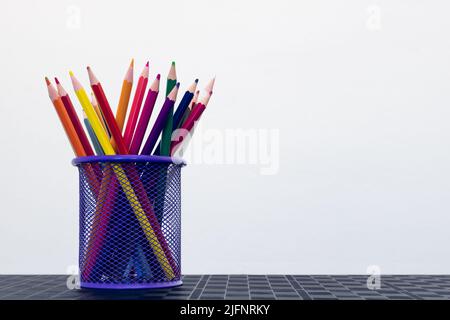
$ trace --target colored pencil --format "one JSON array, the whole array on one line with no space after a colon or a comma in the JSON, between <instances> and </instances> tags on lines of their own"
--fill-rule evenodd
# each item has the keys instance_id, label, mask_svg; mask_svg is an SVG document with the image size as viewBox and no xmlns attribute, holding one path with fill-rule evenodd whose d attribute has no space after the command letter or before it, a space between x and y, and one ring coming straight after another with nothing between
<instances>
[{"instance_id":1,"label":"colored pencil","mask_svg":"<svg viewBox=\"0 0 450 320\"><path fill-rule=\"evenodd\" d=\"M77 157L86 156L86 153L80 139L79 138L72 121L62 101L55 88L51 84L47 77L45 78L48 90L49 96L53 103L67 136ZM86 174L89 187L95 196L99 195L97 192L99 185L99 177L98 173L100 172L99 168L95 165L87 165L86 168Z\"/></svg>"},{"instance_id":2,"label":"colored pencil","mask_svg":"<svg viewBox=\"0 0 450 320\"><path fill-rule=\"evenodd\" d=\"M95 75L90 67L87 67L88 72L91 86L103 115L105 119L106 124L117 146L118 153L123 154L128 154L128 148L125 144L123 138L109 104L101 84Z\"/></svg>"},{"instance_id":3,"label":"colored pencil","mask_svg":"<svg viewBox=\"0 0 450 320\"><path fill-rule=\"evenodd\" d=\"M98 103L93 92L91 92L91 103L100 121L102 126L106 132L109 138L111 135L107 127L102 113L98 105Z\"/></svg>"},{"instance_id":4,"label":"colored pencil","mask_svg":"<svg viewBox=\"0 0 450 320\"><path fill-rule=\"evenodd\" d=\"M94 109L89 99L85 90L77 79L71 71L70 74L73 87L77 97L90 123L105 154L106 155L112 155L116 154L110 143L109 138L107 135L105 130L100 121L100 119Z\"/></svg>"},{"instance_id":5,"label":"colored pencil","mask_svg":"<svg viewBox=\"0 0 450 320\"><path fill-rule=\"evenodd\" d=\"M169 110L167 116L161 139L161 145L159 151L160 154L164 156L168 156L170 152L171 139L173 128L173 105ZM172 62L167 79L166 90L166 96L170 95L169 94L175 86L177 82L176 70L175 66L175 62Z\"/></svg>"},{"instance_id":6,"label":"colored pencil","mask_svg":"<svg viewBox=\"0 0 450 320\"><path fill-rule=\"evenodd\" d=\"M177 128L180 128L183 124L189 115L191 111L196 104L198 100L198 95L199 97L200 90L197 90L191 102L189 107L186 109L180 122Z\"/></svg>"},{"instance_id":7,"label":"colored pencil","mask_svg":"<svg viewBox=\"0 0 450 320\"><path fill-rule=\"evenodd\" d=\"M128 154L128 148L125 144L116 123L101 85L90 67L88 67L89 78L92 90L93 90L106 121L107 126L112 134L113 137L117 144L117 149L120 154ZM159 230L159 226L158 221L155 216L150 202L140 179L135 168L130 167L126 173L138 176L132 181L134 185L130 186L136 190L137 198L143 203L139 203L139 207L143 205L145 209L141 212L134 207L136 217L139 217L142 212L149 214L149 217L146 216L146 222L150 217ZM168 269L166 268L168 278L173 274L172 267L174 264L166 243L161 233L159 232L160 242L163 241L164 249L166 254L161 261L161 263L167 262ZM131 205L135 204L131 200L135 195L125 191L125 190L121 180L121 184ZM149 236L148 232L143 225L142 228L147 236ZM149 240L151 240L151 234ZM158 245L162 245L159 242Z\"/></svg>"},{"instance_id":8,"label":"colored pencil","mask_svg":"<svg viewBox=\"0 0 450 320\"><path fill-rule=\"evenodd\" d=\"M86 156L86 153L80 140L74 127L72 123L65 107L61 99L56 90L47 77L44 78L46 82L49 96L53 104L56 111L65 131L74 152L77 157Z\"/></svg>"},{"instance_id":9,"label":"colored pencil","mask_svg":"<svg viewBox=\"0 0 450 320\"><path fill-rule=\"evenodd\" d=\"M182 118L189 106L189 105L192 100L197 86L198 80L197 78L194 82L188 89L184 94L182 99L179 104L174 114L173 119L173 128L172 132L180 126L182 119ZM155 149L154 155L160 155L161 149L160 150L161 143L162 142L160 142Z\"/></svg>"},{"instance_id":10,"label":"colored pencil","mask_svg":"<svg viewBox=\"0 0 450 320\"><path fill-rule=\"evenodd\" d=\"M156 78L150 87L144 104L142 110L137 127L136 128L130 148L130 154L138 154L141 146L142 141L148 125L159 91L160 77L159 73Z\"/></svg>"},{"instance_id":11,"label":"colored pencil","mask_svg":"<svg viewBox=\"0 0 450 320\"><path fill-rule=\"evenodd\" d=\"M195 106L189 115L185 122L181 128L180 135L176 140L172 141L171 145L170 154L174 155L177 150L182 144L187 134L192 134L191 131L195 124L200 118L206 107L210 99L212 92L208 93Z\"/></svg>"},{"instance_id":12,"label":"colored pencil","mask_svg":"<svg viewBox=\"0 0 450 320\"><path fill-rule=\"evenodd\" d=\"M116 114L116 121L119 128L122 133L127 111L133 83L133 78L134 60L133 58L125 75L122 86L121 92L117 109Z\"/></svg>"},{"instance_id":13,"label":"colored pencil","mask_svg":"<svg viewBox=\"0 0 450 320\"><path fill-rule=\"evenodd\" d=\"M91 156L94 155L93 150L80 121L75 110L71 100L68 94L62 86L57 78L55 76L55 80L58 93L70 119L81 143L87 156Z\"/></svg>"},{"instance_id":14,"label":"colored pencil","mask_svg":"<svg viewBox=\"0 0 450 320\"><path fill-rule=\"evenodd\" d=\"M166 87L166 91L165 95L168 96L173 89L177 84L177 79L175 63L176 62L172 61L171 65L167 78Z\"/></svg>"},{"instance_id":15,"label":"colored pencil","mask_svg":"<svg viewBox=\"0 0 450 320\"><path fill-rule=\"evenodd\" d=\"M148 82L149 70L149 62L147 62L139 78L135 93L130 111L125 129L124 135L124 139L125 145L129 148L131 144L139 114L141 106L145 93L146 87Z\"/></svg>"},{"instance_id":16,"label":"colored pencil","mask_svg":"<svg viewBox=\"0 0 450 320\"><path fill-rule=\"evenodd\" d=\"M167 259L172 260L170 253L159 225L155 219L154 214L147 205L148 215L144 211L128 179L126 174L120 165L114 165L112 168L129 202L140 225L158 260L166 275L169 279L173 279L174 275L173 268L174 263L170 263ZM104 151L105 155L114 155L115 152L92 106L84 89L71 71L70 73L73 86L79 100ZM102 179L101 189L106 187L109 183L108 179ZM95 216L105 220L107 215L96 212ZM141 189L137 191L141 196L141 198L145 199L142 194L141 184L135 184ZM90 271L93 267L93 262L88 265ZM96 255L94 254L89 256L95 261ZM101 237L97 237L98 241L103 241ZM107 191L99 194L107 194ZM97 230L104 230L103 227ZM99 199L98 203L103 203ZM107 221L102 222L107 224ZM148 197L146 200L149 202Z\"/></svg>"},{"instance_id":17,"label":"colored pencil","mask_svg":"<svg viewBox=\"0 0 450 320\"><path fill-rule=\"evenodd\" d=\"M213 77L207 84L205 87L205 92L213 92L213 90L215 82L215 77Z\"/></svg>"},{"instance_id":18,"label":"colored pencil","mask_svg":"<svg viewBox=\"0 0 450 320\"><path fill-rule=\"evenodd\" d=\"M83 118L86 129L92 142L94 148L98 156L99 155L104 155L104 153L100 144L89 122L85 112L83 111Z\"/></svg>"},{"instance_id":19,"label":"colored pencil","mask_svg":"<svg viewBox=\"0 0 450 320\"><path fill-rule=\"evenodd\" d=\"M197 102L198 102L198 98L200 93L200 90L197 90L195 93L190 105L190 110L192 110L192 109Z\"/></svg>"},{"instance_id":20,"label":"colored pencil","mask_svg":"<svg viewBox=\"0 0 450 320\"><path fill-rule=\"evenodd\" d=\"M188 89L184 94L182 99L179 104L174 114L173 119L173 125L174 129L178 128L179 127L186 110L188 109L191 102L194 96L196 89L198 81L198 79L197 78L194 82Z\"/></svg>"},{"instance_id":21,"label":"colored pencil","mask_svg":"<svg viewBox=\"0 0 450 320\"><path fill-rule=\"evenodd\" d=\"M149 135L143 148L141 152L142 155L150 155L152 151L163 128L171 109L172 109L176 99L179 86L179 82L177 84L166 98L164 103Z\"/></svg>"}]
</instances>

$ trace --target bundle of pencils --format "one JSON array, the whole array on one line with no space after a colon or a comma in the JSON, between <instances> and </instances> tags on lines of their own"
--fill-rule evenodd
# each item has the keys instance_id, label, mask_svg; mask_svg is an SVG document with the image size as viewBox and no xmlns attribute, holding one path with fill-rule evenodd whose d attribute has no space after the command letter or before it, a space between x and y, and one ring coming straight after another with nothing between
<instances>
[{"instance_id":1,"label":"bundle of pencils","mask_svg":"<svg viewBox=\"0 0 450 320\"><path fill-rule=\"evenodd\" d=\"M171 64L169 73L167 77L164 101L147 138L144 140L159 93L161 75L157 74L146 92L149 78L149 63L146 64L138 80L127 118L127 113L133 86L133 76L134 60L132 60L124 77L115 117L103 87L91 68L87 67L90 84L92 90L91 99L73 72L69 72L73 88L83 111L84 130L71 99L59 80L55 78L56 88L47 77L45 79L49 95L65 131L76 157L102 155L151 155L174 156L183 145L185 136L193 133L195 126L207 106L213 91L214 78L207 84L204 94L199 98L200 93L197 89L198 78L189 85L176 109L174 108L180 86L176 75L175 62ZM138 173L136 168L128 167L124 169L121 164L111 166L110 172L105 172L97 165L90 166L87 175L88 184L97 198L93 224L102 226L108 223L111 205L115 200L117 193L122 190L130 204L135 216L168 280L174 278L174 261L161 229L160 213L155 211L140 178L146 175L145 169ZM91 254L82 269L87 279L95 265L96 254ZM88 243L86 250L101 246L106 235L99 234ZM165 176L156 183L165 185ZM115 175L118 179L107 179L107 175ZM101 231L107 228L97 228Z\"/></svg>"},{"instance_id":2,"label":"bundle of pencils","mask_svg":"<svg viewBox=\"0 0 450 320\"><path fill-rule=\"evenodd\" d=\"M174 141L173 134L175 130L182 129L186 134L191 133L195 122L197 122L205 109L212 94L215 79L210 80L206 87L203 96L199 98L200 90L197 90L198 78L189 85L177 107L174 111L180 85L177 81L175 62L172 62L166 81L165 99L147 138L144 144L144 137L149 125L159 92L161 77L158 73L150 86L145 97L149 76L149 64L148 61L139 77L127 118L127 113L133 85L134 60L132 60L124 78L115 117L101 83L90 68L87 67L92 92L90 100L87 93L74 74L70 71L70 76L74 91L83 109L86 134L69 95L56 77L56 90L47 77L46 82L49 94L68 137L76 156L108 155L115 154L132 154L172 156L182 144L181 140Z\"/></svg>"}]
</instances>

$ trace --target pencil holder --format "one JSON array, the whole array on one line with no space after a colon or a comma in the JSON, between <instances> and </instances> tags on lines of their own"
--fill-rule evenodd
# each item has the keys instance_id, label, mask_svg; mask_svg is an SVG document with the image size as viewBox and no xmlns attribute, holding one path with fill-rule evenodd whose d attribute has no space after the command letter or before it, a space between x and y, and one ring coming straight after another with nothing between
<instances>
[{"instance_id":1,"label":"pencil holder","mask_svg":"<svg viewBox=\"0 0 450 320\"><path fill-rule=\"evenodd\" d=\"M80 285L84 288L126 289L173 287L181 284L181 169L185 164L181 159L158 156L118 156L93 156L76 158L71 163L79 168L80 208L79 253Z\"/></svg>"}]
</instances>

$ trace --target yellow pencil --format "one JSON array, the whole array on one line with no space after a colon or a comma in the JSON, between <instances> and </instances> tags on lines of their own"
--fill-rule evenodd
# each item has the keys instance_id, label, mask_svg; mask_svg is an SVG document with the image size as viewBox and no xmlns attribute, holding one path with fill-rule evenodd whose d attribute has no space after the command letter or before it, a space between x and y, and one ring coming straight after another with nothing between
<instances>
[{"instance_id":1,"label":"yellow pencil","mask_svg":"<svg viewBox=\"0 0 450 320\"><path fill-rule=\"evenodd\" d=\"M146 236L166 275L169 279L173 279L175 276L171 266L160 243L142 207L122 167L118 164L113 164L112 167L123 190ZM75 78L74 74L70 71L71 80L77 97L91 124L92 128L98 139L104 151L105 155L114 155L116 154L104 129L101 124L99 119L84 89L79 81Z\"/></svg>"},{"instance_id":2,"label":"yellow pencil","mask_svg":"<svg viewBox=\"0 0 450 320\"><path fill-rule=\"evenodd\" d=\"M109 136L109 133L103 117L103 115L98 105L97 101L93 92L91 92L91 103L100 121L108 136Z\"/></svg>"}]
</instances>

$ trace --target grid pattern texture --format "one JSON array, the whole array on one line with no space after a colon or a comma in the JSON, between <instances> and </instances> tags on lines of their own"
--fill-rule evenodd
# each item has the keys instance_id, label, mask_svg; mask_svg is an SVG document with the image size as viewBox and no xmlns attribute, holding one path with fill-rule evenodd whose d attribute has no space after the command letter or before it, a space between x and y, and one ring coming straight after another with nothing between
<instances>
[{"instance_id":1,"label":"grid pattern texture","mask_svg":"<svg viewBox=\"0 0 450 320\"><path fill-rule=\"evenodd\" d=\"M77 289L69 290L66 284L68 275L0 275L0 299L92 299L155 299L218 300L226 299L239 300L285 300L289 299L300 300L335 299L343 300L400 299L405 300L450 299L450 275L381 275L381 288L377 290L369 290L366 285L367 275L187 275L183 276L183 285L175 288L130 290L105 290Z\"/></svg>"},{"instance_id":2,"label":"grid pattern texture","mask_svg":"<svg viewBox=\"0 0 450 320\"><path fill-rule=\"evenodd\" d=\"M128 162L124 163L110 162L93 162L78 164L80 176L80 244L79 257L81 281L83 286L96 287L127 287L177 283L181 279L180 250L181 228L180 197L180 165L170 163Z\"/></svg>"}]
</instances>

